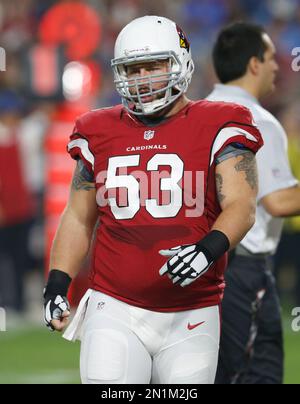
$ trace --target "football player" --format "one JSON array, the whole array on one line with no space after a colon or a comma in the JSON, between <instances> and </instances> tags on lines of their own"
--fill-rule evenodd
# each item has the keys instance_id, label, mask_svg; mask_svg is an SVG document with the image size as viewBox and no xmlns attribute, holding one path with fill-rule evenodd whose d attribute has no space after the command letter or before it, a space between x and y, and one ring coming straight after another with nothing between
<instances>
[{"instance_id":1,"label":"football player","mask_svg":"<svg viewBox=\"0 0 300 404\"><path fill-rule=\"evenodd\" d=\"M46 323L50 329L60 331L66 326L70 314L67 296L68 289L88 252L95 225L99 220L93 252L90 286L64 336L70 340L81 339L81 377L83 383L106 384L118 383L201 384L214 382L218 357L220 330L219 306L223 295L227 251L241 240L254 223L257 182L255 154L263 144L260 134L246 108L231 104L203 101L191 102L185 95L191 80L194 68L189 43L183 31L168 18L147 16L133 21L120 32L115 45L115 57L112 61L116 87L122 99L122 105L90 112L77 119L67 150L77 162L68 204L63 214L52 248L49 279L44 292Z\"/></svg>"}]
</instances>

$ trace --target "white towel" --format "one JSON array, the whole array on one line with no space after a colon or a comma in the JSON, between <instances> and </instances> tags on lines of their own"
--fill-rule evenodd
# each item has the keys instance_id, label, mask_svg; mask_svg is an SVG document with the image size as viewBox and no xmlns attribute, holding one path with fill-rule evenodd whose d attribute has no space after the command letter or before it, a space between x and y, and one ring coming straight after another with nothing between
<instances>
[{"instance_id":1,"label":"white towel","mask_svg":"<svg viewBox=\"0 0 300 404\"><path fill-rule=\"evenodd\" d=\"M73 341L73 342L79 339L80 341L82 325L85 317L85 316L89 299L93 291L92 289L88 289L87 291L81 300L75 315L72 321L66 330L63 335L63 338L69 341Z\"/></svg>"}]
</instances>

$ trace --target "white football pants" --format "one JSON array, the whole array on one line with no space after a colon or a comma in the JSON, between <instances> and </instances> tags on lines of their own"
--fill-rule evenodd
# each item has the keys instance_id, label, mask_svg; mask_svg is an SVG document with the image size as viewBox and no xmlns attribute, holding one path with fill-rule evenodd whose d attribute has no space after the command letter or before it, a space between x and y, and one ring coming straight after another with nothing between
<instances>
[{"instance_id":1,"label":"white football pants","mask_svg":"<svg viewBox=\"0 0 300 404\"><path fill-rule=\"evenodd\" d=\"M207 308L174 313L163 313L150 311L132 306L96 291L90 291L86 309L81 328L81 349L80 362L81 380L85 384L214 384L218 359L220 332L220 318L218 306Z\"/></svg>"}]
</instances>

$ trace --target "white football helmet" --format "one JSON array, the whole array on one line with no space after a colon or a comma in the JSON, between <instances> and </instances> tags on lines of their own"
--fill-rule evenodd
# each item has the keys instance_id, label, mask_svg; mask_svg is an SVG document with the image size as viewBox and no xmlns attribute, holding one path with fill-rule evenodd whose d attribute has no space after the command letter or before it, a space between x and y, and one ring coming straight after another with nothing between
<instances>
[{"instance_id":1,"label":"white football helmet","mask_svg":"<svg viewBox=\"0 0 300 404\"><path fill-rule=\"evenodd\" d=\"M127 110L136 115L150 115L164 108L172 103L179 97L186 92L190 83L194 69L194 64L192 60L190 45L183 31L179 28L177 24L167 18L155 16L146 16L141 18L136 19L127 25L120 33L116 41L115 48L115 58L110 62L113 69L116 88L122 99L123 104ZM169 72L162 74L155 74L145 77L128 79L126 69L128 65L132 64L157 61L166 59L169 63ZM145 97L152 96L159 93L159 98L151 102L144 102ZM162 88L158 90L153 90L153 83L168 83ZM150 90L146 93L140 92L140 88L146 86ZM130 91L133 87L136 94L132 95Z\"/></svg>"}]
</instances>

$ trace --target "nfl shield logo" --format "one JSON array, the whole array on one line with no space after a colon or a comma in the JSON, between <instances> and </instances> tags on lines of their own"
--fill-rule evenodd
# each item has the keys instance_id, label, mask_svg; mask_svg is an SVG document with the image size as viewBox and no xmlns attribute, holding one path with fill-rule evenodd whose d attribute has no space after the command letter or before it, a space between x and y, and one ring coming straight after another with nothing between
<instances>
[{"instance_id":1,"label":"nfl shield logo","mask_svg":"<svg viewBox=\"0 0 300 404\"><path fill-rule=\"evenodd\" d=\"M154 138L155 132L156 131L150 130L149 131L145 131L144 134L144 139L148 141Z\"/></svg>"}]
</instances>

